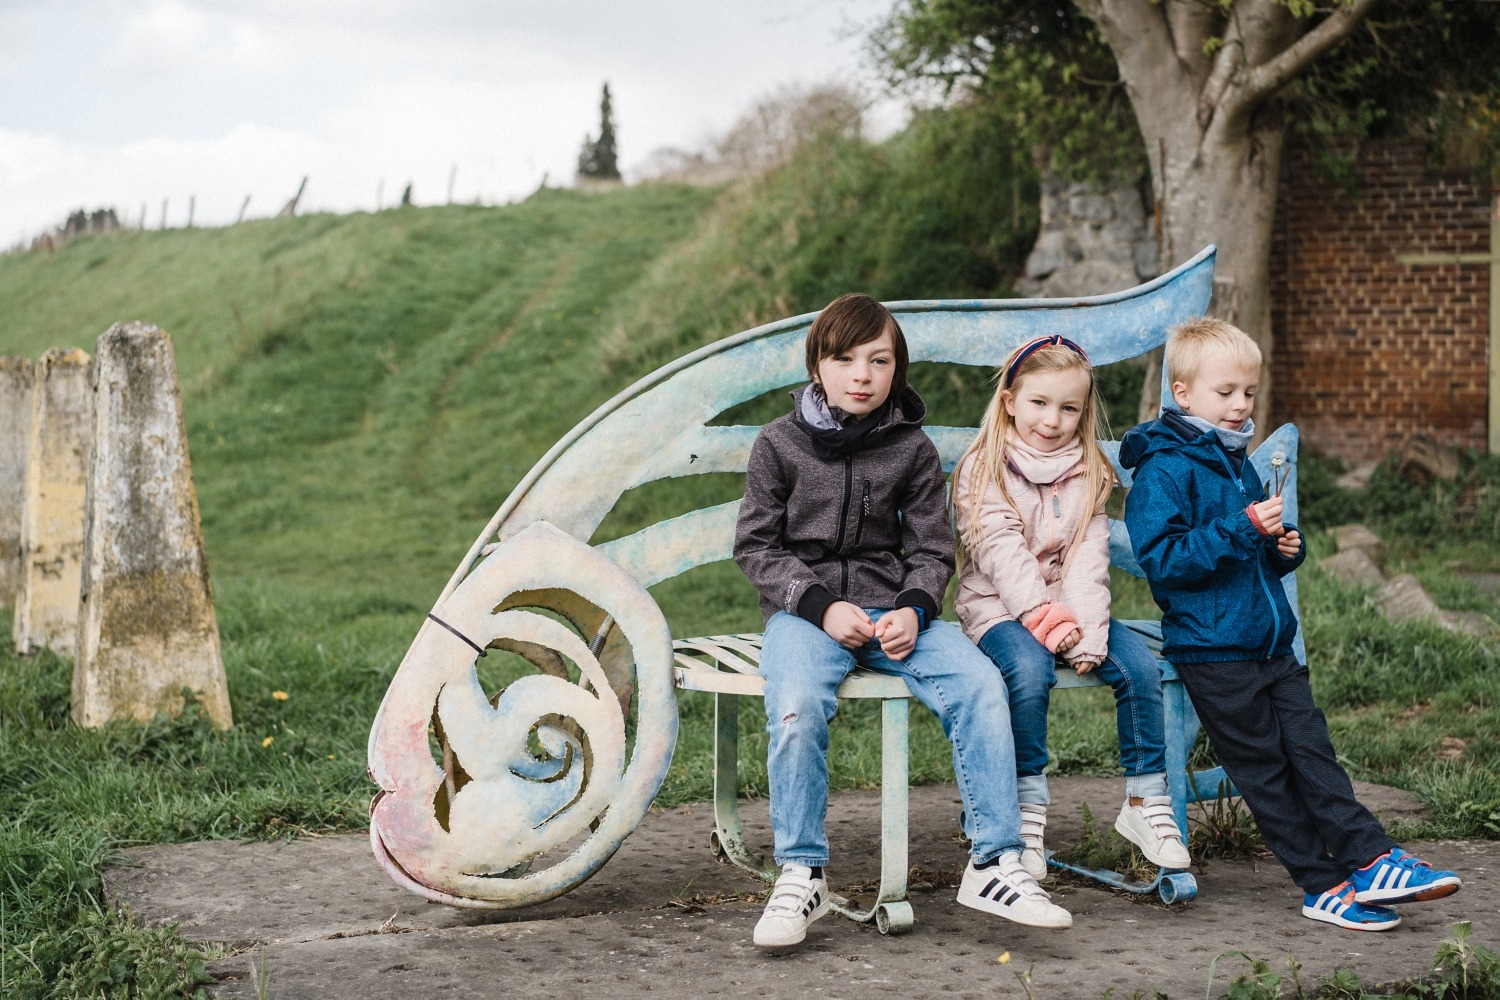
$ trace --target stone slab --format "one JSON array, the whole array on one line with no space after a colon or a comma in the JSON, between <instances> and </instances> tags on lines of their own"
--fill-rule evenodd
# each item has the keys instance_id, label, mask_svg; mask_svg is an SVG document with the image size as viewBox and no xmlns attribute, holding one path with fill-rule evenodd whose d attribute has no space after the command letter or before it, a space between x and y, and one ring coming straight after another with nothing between
<instances>
[{"instance_id":1,"label":"stone slab","mask_svg":"<svg viewBox=\"0 0 1500 1000\"><path fill-rule=\"evenodd\" d=\"M71 710L75 724L97 727L115 720L149 721L157 713L177 714L183 709L183 689L194 691L205 714L221 727L229 727L232 717L185 430L172 341L166 332L146 323L116 323L99 338L93 369L94 407Z\"/></svg>"},{"instance_id":2,"label":"stone slab","mask_svg":"<svg viewBox=\"0 0 1500 1000\"><path fill-rule=\"evenodd\" d=\"M1413 574L1402 574L1387 581L1375 594L1376 604L1387 618L1397 621L1436 619L1440 609Z\"/></svg>"},{"instance_id":3,"label":"stone slab","mask_svg":"<svg viewBox=\"0 0 1500 1000\"><path fill-rule=\"evenodd\" d=\"M1345 585L1378 589L1385 583L1385 578L1379 566L1366 548L1354 548L1340 551L1321 560L1318 564L1321 569Z\"/></svg>"},{"instance_id":4,"label":"stone slab","mask_svg":"<svg viewBox=\"0 0 1500 1000\"><path fill-rule=\"evenodd\" d=\"M94 399L89 381L90 355L79 349L54 348L36 362L28 450L26 491L22 533L23 578L17 598L12 630L17 651L23 655L43 646L64 657L74 654L82 564L84 514Z\"/></svg>"},{"instance_id":5,"label":"stone slab","mask_svg":"<svg viewBox=\"0 0 1500 1000\"><path fill-rule=\"evenodd\" d=\"M1448 630L1459 634L1483 637L1492 637L1496 632L1495 626L1489 617L1479 612L1442 610L1438 614L1438 621Z\"/></svg>"},{"instance_id":6,"label":"stone slab","mask_svg":"<svg viewBox=\"0 0 1500 1000\"><path fill-rule=\"evenodd\" d=\"M1333 527L1330 531L1340 553L1354 549L1366 549L1378 562L1384 555L1384 541L1364 524L1353 523Z\"/></svg>"},{"instance_id":7,"label":"stone slab","mask_svg":"<svg viewBox=\"0 0 1500 1000\"><path fill-rule=\"evenodd\" d=\"M396 997L437 990L444 996L637 996L645 992L829 996L862 994L987 996L1020 990L1010 972L1034 965L1038 997L1098 997L1111 986L1122 997L1147 988L1193 996L1206 987L1208 965L1221 951L1240 950L1278 962L1293 952L1312 974L1364 963L1378 953L1380 974L1392 978L1419 973L1454 920L1474 918L1478 939L1493 943L1500 922L1491 890L1500 887L1500 843L1420 845L1436 861L1458 867L1475 891L1410 910L1408 924L1372 948L1366 938L1302 919L1297 892L1277 863L1212 861L1196 867L1200 897L1177 909L1087 885L1052 883L1076 921L1072 931L1050 932L1021 927L957 906L953 889L966 854L957 839L959 796L952 784L912 788L910 853L916 926L910 935L890 937L833 915L814 926L806 946L789 956L762 955L749 944L764 889L753 877L715 861L707 845L712 806L703 804L653 811L595 878L563 898L520 911L462 910L427 903L393 885L378 868L362 835L310 838L281 843L214 842L130 849L106 874L106 894L146 925L176 924L191 941L228 943L239 952L213 964L219 997L254 997L251 957L263 957L270 997ZM841 889L867 892L878 871L878 792L835 794L830 805L831 879ZM1054 778L1048 843L1057 848L1080 840L1084 804L1101 826L1111 823L1123 790L1121 779ZM1359 797L1387 822L1421 817L1414 799L1396 790L1356 782ZM769 823L764 800L742 803L751 845L768 847ZM1013 965L995 963L1008 950Z\"/></svg>"},{"instance_id":8,"label":"stone slab","mask_svg":"<svg viewBox=\"0 0 1500 1000\"><path fill-rule=\"evenodd\" d=\"M1348 490L1362 490L1367 487L1378 465L1378 462L1370 462L1359 465L1336 478L1336 485L1340 488Z\"/></svg>"},{"instance_id":9,"label":"stone slab","mask_svg":"<svg viewBox=\"0 0 1500 1000\"><path fill-rule=\"evenodd\" d=\"M0 606L13 606L22 581L22 514L24 506L27 464L33 395L34 363L26 358L0 357Z\"/></svg>"}]
</instances>

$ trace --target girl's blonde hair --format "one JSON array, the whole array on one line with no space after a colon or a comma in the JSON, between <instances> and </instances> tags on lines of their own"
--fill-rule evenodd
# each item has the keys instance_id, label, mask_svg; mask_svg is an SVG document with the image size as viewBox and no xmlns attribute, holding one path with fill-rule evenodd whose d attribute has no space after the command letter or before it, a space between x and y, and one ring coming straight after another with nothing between
<instances>
[{"instance_id":1,"label":"girl's blonde hair","mask_svg":"<svg viewBox=\"0 0 1500 1000\"><path fill-rule=\"evenodd\" d=\"M1087 494L1095 499L1089 515L1081 519L1064 563L1064 575L1093 517L1103 510L1116 481L1112 465L1099 443L1099 432L1109 433L1090 363L1079 348L1058 338L1060 342L1036 347L1034 340L1013 350L996 374L996 390L989 404L976 437L955 466L954 488L950 493L950 507L958 502L956 485L966 466L970 464L966 509L968 531L959 530L957 549L960 567L967 561L967 552L977 542L978 520L979 506L989 485L997 488L1007 504L1016 505L1007 488L1004 475L1008 458L1008 433L1014 422L1004 405L1005 394L1016 396L1028 375L1079 370L1089 373L1090 384L1076 433L1082 441ZM963 523L954 515L954 525ZM1018 366L1015 360L1025 352Z\"/></svg>"}]
</instances>

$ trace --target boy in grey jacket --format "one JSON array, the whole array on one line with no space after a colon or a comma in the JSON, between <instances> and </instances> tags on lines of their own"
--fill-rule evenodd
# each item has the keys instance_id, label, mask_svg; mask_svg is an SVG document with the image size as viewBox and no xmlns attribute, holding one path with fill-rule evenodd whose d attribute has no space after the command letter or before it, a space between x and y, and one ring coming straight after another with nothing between
<instances>
[{"instance_id":1,"label":"boy in grey jacket","mask_svg":"<svg viewBox=\"0 0 1500 1000\"><path fill-rule=\"evenodd\" d=\"M794 392L794 411L763 426L752 448L735 540L735 560L759 593L766 624L761 663L769 732L768 769L776 861L783 869L753 936L757 946L782 949L802 942L809 924L827 912L829 895L825 879L828 723L837 709L836 688L857 665L903 677L915 696L938 716L953 747L954 770L964 805L971 856L957 899L966 905L1032 926L1069 927L1072 920L1022 867L1013 744L1004 684L1000 674L957 627L938 618L955 557L937 449L921 429L926 404L906 383L907 347L900 326L884 306L864 295L845 295L820 311L807 337L806 360L811 383Z\"/></svg>"}]
</instances>

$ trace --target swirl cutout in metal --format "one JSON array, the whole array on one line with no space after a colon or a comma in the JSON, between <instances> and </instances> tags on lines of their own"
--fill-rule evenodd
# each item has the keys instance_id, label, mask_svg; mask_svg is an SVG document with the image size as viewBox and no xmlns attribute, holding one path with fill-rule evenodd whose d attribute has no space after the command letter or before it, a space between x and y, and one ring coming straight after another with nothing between
<instances>
[{"instance_id":1,"label":"swirl cutout in metal","mask_svg":"<svg viewBox=\"0 0 1500 1000\"><path fill-rule=\"evenodd\" d=\"M671 641L665 620L647 592L615 563L545 522L536 522L498 547L432 612L399 668L372 728L368 757L371 776L380 787L371 808L371 841L376 857L397 883L427 898L459 906L505 908L534 904L563 894L592 876L643 818L665 775L675 743L677 727ZM515 652L539 671L513 680L491 698L478 681L476 647ZM628 745L626 716L633 699L637 716L634 746ZM442 760L435 759L429 735L435 736Z\"/></svg>"}]
</instances>

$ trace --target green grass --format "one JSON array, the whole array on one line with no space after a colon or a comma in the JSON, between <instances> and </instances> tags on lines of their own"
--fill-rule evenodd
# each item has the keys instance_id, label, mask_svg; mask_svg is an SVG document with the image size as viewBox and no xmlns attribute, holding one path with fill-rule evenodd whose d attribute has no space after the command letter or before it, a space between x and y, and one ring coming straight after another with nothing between
<instances>
[{"instance_id":1,"label":"green grass","mask_svg":"<svg viewBox=\"0 0 1500 1000\"><path fill-rule=\"evenodd\" d=\"M24 660L0 648L0 993L7 997L182 996L202 980L201 959L166 932L136 929L101 905L99 873L114 851L129 845L363 829L371 791L363 760L370 723L400 658L460 556L517 480L579 418L665 357L758 323L815 308L851 287L887 298L1003 295L1034 220L1014 206L1035 204L1009 153L983 150L970 121L939 115L892 144L827 143L752 185L720 191L656 185L597 195L549 191L505 210L459 207L265 221L219 230L131 233L74 241L53 254L0 256L0 353L34 356L52 345L91 346L114 320L149 319L173 334L236 726L221 733L196 716L84 731L68 724L69 664L44 653ZM1317 691L1355 776L1409 788L1435 806L1422 836L1499 836L1495 748L1481 736L1498 725L1493 647L1429 628L1389 626L1310 568L1302 598ZM758 628L754 596L734 566L720 563L653 589L678 635ZM1083 691L1056 699L1051 748L1061 773L1115 774L1118 754L1109 692ZM682 694L679 747L658 802L665 805L710 798L712 706L707 696ZM876 787L880 778L878 707L843 706L829 755L834 789ZM742 491L742 476L708 477L629 493L600 536ZM990 391L982 372L921 364L912 373L939 423L975 423ZM949 779L950 751L934 718L919 709L912 717L912 780ZM741 786L765 795L764 722L753 705L741 717ZM1143 584L1118 580L1115 609L1124 618L1155 614ZM1476 589L1443 596L1493 614L1493 598ZM1126 411L1140 376L1122 368L1116 397ZM778 398L745 408L756 419L781 410ZM1497 548L1479 542L1451 550L1467 559ZM1439 754L1445 739L1469 741L1458 757ZM904 190L921 211L897 212Z\"/></svg>"}]
</instances>

